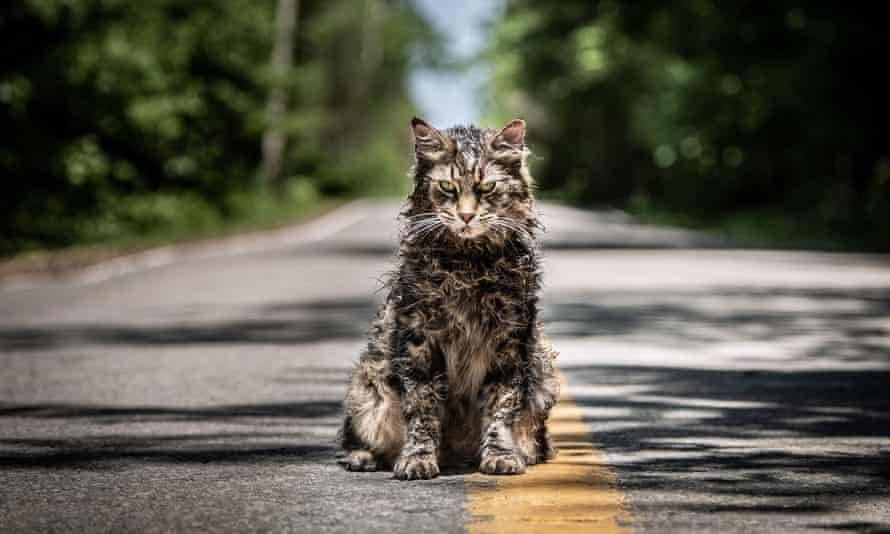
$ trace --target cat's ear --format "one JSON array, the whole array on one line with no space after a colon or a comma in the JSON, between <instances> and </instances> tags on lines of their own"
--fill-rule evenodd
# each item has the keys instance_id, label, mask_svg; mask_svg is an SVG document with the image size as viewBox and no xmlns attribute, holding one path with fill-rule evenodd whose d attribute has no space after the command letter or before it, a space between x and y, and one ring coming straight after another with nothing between
<instances>
[{"instance_id":1,"label":"cat's ear","mask_svg":"<svg viewBox=\"0 0 890 534\"><path fill-rule=\"evenodd\" d=\"M415 148L415 154L418 159L423 159L434 162L444 161L452 154L454 145L448 135L440 131L421 119L414 117L411 122Z\"/></svg>"},{"instance_id":2,"label":"cat's ear","mask_svg":"<svg viewBox=\"0 0 890 534\"><path fill-rule=\"evenodd\" d=\"M501 129L496 138L498 140L509 145L520 147L524 146L524 141L526 129L526 124L524 120L520 119L514 119L508 123L505 127Z\"/></svg>"},{"instance_id":3,"label":"cat's ear","mask_svg":"<svg viewBox=\"0 0 890 534\"><path fill-rule=\"evenodd\" d=\"M520 119L514 119L496 133L489 143L493 159L506 160L517 160L522 158L525 153L525 140L526 124L524 120Z\"/></svg>"}]
</instances>

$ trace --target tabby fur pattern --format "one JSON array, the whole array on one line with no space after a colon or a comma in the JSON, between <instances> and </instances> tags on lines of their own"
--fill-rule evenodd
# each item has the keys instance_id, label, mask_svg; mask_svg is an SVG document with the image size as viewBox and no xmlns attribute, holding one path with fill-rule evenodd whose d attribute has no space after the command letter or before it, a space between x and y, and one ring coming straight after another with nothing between
<instances>
[{"instance_id":1,"label":"tabby fur pattern","mask_svg":"<svg viewBox=\"0 0 890 534\"><path fill-rule=\"evenodd\" d=\"M537 307L541 278L534 234L539 225L534 208L533 183L526 164L525 123L516 119L500 130L458 126L441 132L420 119L412 120L415 145L414 188L405 205L397 267L387 280L387 295L372 328L370 340L354 369L345 401L345 417L340 434L344 455L340 461L348 470L363 471L391 468L396 479L431 479L439 474L441 465L471 462L487 474L515 474L554 455L545 420L559 397L552 352L542 336Z\"/></svg>"}]
</instances>

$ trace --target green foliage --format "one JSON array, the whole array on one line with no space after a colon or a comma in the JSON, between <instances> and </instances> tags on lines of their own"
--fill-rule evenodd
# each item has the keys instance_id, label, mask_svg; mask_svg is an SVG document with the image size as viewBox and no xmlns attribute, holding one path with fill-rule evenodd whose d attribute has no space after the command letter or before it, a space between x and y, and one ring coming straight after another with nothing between
<instances>
[{"instance_id":1,"label":"green foliage","mask_svg":"<svg viewBox=\"0 0 890 534\"><path fill-rule=\"evenodd\" d=\"M886 142L890 87L881 70L889 44L884 11L879 4L844 5L833 2L722 2L699 0L625 2L576 0L553 2L508 0L504 17L495 28L491 57L494 65L490 109L492 123L520 114L531 120L531 143L538 156L537 175L546 194L584 204L606 203L627 207L642 204L710 222L735 213L783 213L846 233L872 236L871 246L890 247L890 146Z\"/></svg>"},{"instance_id":2,"label":"green foliage","mask_svg":"<svg viewBox=\"0 0 890 534\"><path fill-rule=\"evenodd\" d=\"M295 190L326 194L348 194L399 187L409 149L404 119L413 111L404 86L413 51L435 44L428 27L407 1L301 0L293 69L281 79L272 79L268 66L274 32L275 0L153 0L147 3L124 0L24 0L2 3L0 19L0 171L5 178L0 206L0 255L26 249L102 240L182 226L199 229L216 225L222 220L246 216L244 198L267 198L255 193L262 132L267 126L265 105L271 83L287 87L289 112L273 119L289 134L284 178L271 196L290 203ZM273 209L264 204L253 209Z\"/></svg>"}]
</instances>

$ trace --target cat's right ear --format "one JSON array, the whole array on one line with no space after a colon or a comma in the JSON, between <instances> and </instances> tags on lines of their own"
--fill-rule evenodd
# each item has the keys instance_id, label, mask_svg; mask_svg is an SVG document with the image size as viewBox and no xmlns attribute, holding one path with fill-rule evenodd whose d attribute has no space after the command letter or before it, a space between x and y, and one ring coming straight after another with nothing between
<instances>
[{"instance_id":1,"label":"cat's right ear","mask_svg":"<svg viewBox=\"0 0 890 534\"><path fill-rule=\"evenodd\" d=\"M453 151L453 143L449 137L445 133L438 130L421 119L414 117L411 122L412 129L414 140L415 154L418 159L422 159L433 162L440 162L445 160L450 156Z\"/></svg>"}]
</instances>

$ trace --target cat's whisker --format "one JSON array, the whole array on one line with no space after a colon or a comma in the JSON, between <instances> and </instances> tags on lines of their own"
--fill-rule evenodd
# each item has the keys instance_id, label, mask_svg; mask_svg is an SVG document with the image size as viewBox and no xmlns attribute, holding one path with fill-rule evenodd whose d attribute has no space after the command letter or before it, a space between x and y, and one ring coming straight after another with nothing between
<instances>
[{"instance_id":1,"label":"cat's whisker","mask_svg":"<svg viewBox=\"0 0 890 534\"><path fill-rule=\"evenodd\" d=\"M494 226L499 226L504 228L508 228L512 230L519 232L528 233L529 229L518 222L509 219L499 218L491 224Z\"/></svg>"},{"instance_id":2,"label":"cat's whisker","mask_svg":"<svg viewBox=\"0 0 890 534\"><path fill-rule=\"evenodd\" d=\"M410 227L419 226L423 225L437 222L439 219L436 217L432 217L410 222L407 226Z\"/></svg>"},{"instance_id":3,"label":"cat's whisker","mask_svg":"<svg viewBox=\"0 0 890 534\"><path fill-rule=\"evenodd\" d=\"M422 213L417 215L406 217L407 221L416 221L435 218L439 215L435 213Z\"/></svg>"},{"instance_id":4,"label":"cat's whisker","mask_svg":"<svg viewBox=\"0 0 890 534\"><path fill-rule=\"evenodd\" d=\"M513 227L515 227L522 230L527 232L530 231L528 227L523 223L518 221L507 219L501 219L501 221Z\"/></svg>"},{"instance_id":5,"label":"cat's whisker","mask_svg":"<svg viewBox=\"0 0 890 534\"><path fill-rule=\"evenodd\" d=\"M417 242L422 239L428 234L432 232L436 227L429 227L431 228L426 228L411 235L410 238L412 241Z\"/></svg>"},{"instance_id":6,"label":"cat's whisker","mask_svg":"<svg viewBox=\"0 0 890 534\"><path fill-rule=\"evenodd\" d=\"M436 234L438 229L445 228L441 218L437 215L424 219L418 223L409 225L407 234L413 241L417 241L427 236Z\"/></svg>"},{"instance_id":7,"label":"cat's whisker","mask_svg":"<svg viewBox=\"0 0 890 534\"><path fill-rule=\"evenodd\" d=\"M405 226L405 228L409 230L419 228L421 228L430 224L438 224L441 222L437 220L425 220L414 223Z\"/></svg>"},{"instance_id":8,"label":"cat's whisker","mask_svg":"<svg viewBox=\"0 0 890 534\"><path fill-rule=\"evenodd\" d=\"M422 218L417 218L413 220L409 220L407 223L408 226L417 225L440 220L438 215L432 214L434 215L427 215Z\"/></svg>"},{"instance_id":9,"label":"cat's whisker","mask_svg":"<svg viewBox=\"0 0 890 534\"><path fill-rule=\"evenodd\" d=\"M531 231L520 223L519 222L503 218L499 218L491 223L491 226L496 228L513 231L513 232L524 235L531 236Z\"/></svg>"}]
</instances>

